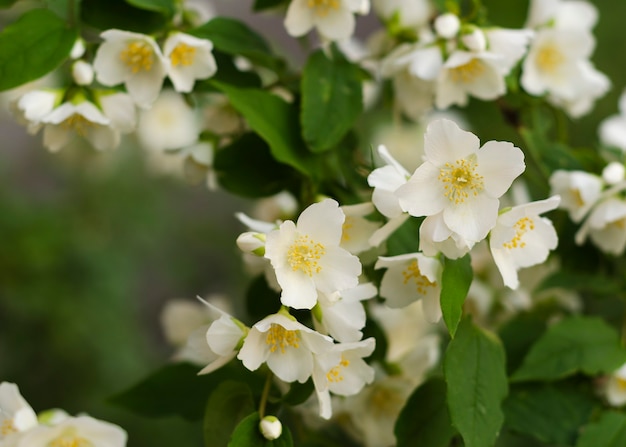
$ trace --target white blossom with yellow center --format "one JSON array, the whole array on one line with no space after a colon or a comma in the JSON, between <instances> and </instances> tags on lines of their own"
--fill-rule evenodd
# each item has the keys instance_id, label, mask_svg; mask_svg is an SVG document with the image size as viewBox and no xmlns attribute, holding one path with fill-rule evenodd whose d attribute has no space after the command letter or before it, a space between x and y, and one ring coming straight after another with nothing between
<instances>
[{"instance_id":1,"label":"white blossom with yellow center","mask_svg":"<svg viewBox=\"0 0 626 447\"><path fill-rule=\"evenodd\" d=\"M97 81L106 86L115 86L123 83L133 100L142 108L148 108L157 97L161 89L163 81L166 75L166 62L158 46L152 37L142 34L114 29L110 29L100 34L104 41L98 48L93 64Z\"/></svg>"},{"instance_id":2,"label":"white blossom with yellow center","mask_svg":"<svg viewBox=\"0 0 626 447\"><path fill-rule=\"evenodd\" d=\"M127 435L125 431L116 425L87 416L79 416L77 417L68 417L62 420L58 424L52 425L40 425L24 434L19 445L34 447L126 447Z\"/></svg>"},{"instance_id":3,"label":"white blossom with yellow center","mask_svg":"<svg viewBox=\"0 0 626 447\"><path fill-rule=\"evenodd\" d=\"M21 395L18 388L15 384L3 381L0 385L0 445L4 445L5 439L8 444L10 438L16 439L20 433L27 431L38 425L37 416L32 408Z\"/></svg>"},{"instance_id":4,"label":"white blossom with yellow center","mask_svg":"<svg viewBox=\"0 0 626 447\"><path fill-rule=\"evenodd\" d=\"M566 210L569 214L570 218L575 222L580 222L600 198L604 184L601 177L597 175L583 171L575 171L555 170L549 180L551 190L551 194L560 196L562 200L559 207Z\"/></svg>"},{"instance_id":5,"label":"white blossom with yellow center","mask_svg":"<svg viewBox=\"0 0 626 447\"><path fill-rule=\"evenodd\" d=\"M358 283L358 277L361 273L361 265L359 259L340 246L345 215L336 202L330 198L310 206L302 212L296 224L289 220L282 223L278 229L270 232L267 236L265 247L265 257L270 260L276 274L276 278L282 290L281 301L283 305L299 309L310 309L315 306L319 292L330 294L355 287Z\"/></svg>"},{"instance_id":6,"label":"white blossom with yellow center","mask_svg":"<svg viewBox=\"0 0 626 447\"><path fill-rule=\"evenodd\" d=\"M597 247L604 252L616 256L621 256L626 248L626 200L616 195L600 201L593 209L585 221L576 235L575 239L577 244L582 245L588 236ZM625 185L616 185L624 190Z\"/></svg>"},{"instance_id":7,"label":"white blossom with yellow center","mask_svg":"<svg viewBox=\"0 0 626 447\"><path fill-rule=\"evenodd\" d=\"M603 391L607 401L611 406L620 407L626 404L626 364L624 364L610 375L606 380Z\"/></svg>"},{"instance_id":8,"label":"white blossom with yellow center","mask_svg":"<svg viewBox=\"0 0 626 447\"><path fill-rule=\"evenodd\" d=\"M479 149L480 141L473 133L461 130L453 121L442 119L430 123L425 134L425 162L419 166L406 184L399 187L396 192L401 207L411 215L416 217L427 216L426 221L421 225L433 225L432 233L442 235L440 240L444 240L452 235L459 242L470 248L476 243L486 237L488 233L495 225L498 213L499 199L510 187L514 179L525 170L524 156L521 150L508 142L489 141Z\"/></svg>"},{"instance_id":9,"label":"white blossom with yellow center","mask_svg":"<svg viewBox=\"0 0 626 447\"><path fill-rule=\"evenodd\" d=\"M216 62L212 54L213 43L206 39L202 39L183 33L177 32L170 35L165 42L163 46L164 55L168 63L168 75L176 91L186 93L191 91L196 80L206 79L214 75L217 70Z\"/></svg>"},{"instance_id":10,"label":"white blossom with yellow center","mask_svg":"<svg viewBox=\"0 0 626 447\"><path fill-rule=\"evenodd\" d=\"M286 382L305 382L311 375L313 371L313 355L323 353L331 349L333 345L332 339L313 330L301 324L292 317L281 313L268 316L254 325L249 331L237 356L246 368L253 371L265 363L276 376Z\"/></svg>"},{"instance_id":11,"label":"white blossom with yellow center","mask_svg":"<svg viewBox=\"0 0 626 447\"><path fill-rule=\"evenodd\" d=\"M502 213L498 217L496 225L491 232L489 240L491 253L506 286L512 289L517 289L519 285L517 270L545 262L551 250L556 248L558 241L558 236L550 220L539 215L557 208L560 201L560 196L554 196L547 199L516 206Z\"/></svg>"},{"instance_id":12,"label":"white blossom with yellow center","mask_svg":"<svg viewBox=\"0 0 626 447\"><path fill-rule=\"evenodd\" d=\"M292 0L288 8L284 23L288 33L295 37L303 36L313 28L317 29L321 36L332 41L346 39L353 34L355 26L354 14L368 14L370 6L369 0Z\"/></svg>"}]
</instances>

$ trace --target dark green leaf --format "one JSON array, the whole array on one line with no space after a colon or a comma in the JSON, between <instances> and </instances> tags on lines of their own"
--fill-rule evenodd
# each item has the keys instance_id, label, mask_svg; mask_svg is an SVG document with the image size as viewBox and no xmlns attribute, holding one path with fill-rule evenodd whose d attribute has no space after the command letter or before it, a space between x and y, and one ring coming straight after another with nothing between
<instances>
[{"instance_id":1,"label":"dark green leaf","mask_svg":"<svg viewBox=\"0 0 626 447\"><path fill-rule=\"evenodd\" d=\"M176 5L174 0L124 0L129 4L138 8L163 14L167 16L172 16L176 11Z\"/></svg>"},{"instance_id":2,"label":"dark green leaf","mask_svg":"<svg viewBox=\"0 0 626 447\"><path fill-rule=\"evenodd\" d=\"M310 175L315 171L311 163L314 158L305 150L304 145L300 137L296 106L288 103L275 95L256 89L242 89L233 87L220 82L212 82L215 86L227 95L232 104L246 119L251 128L256 132L269 144L272 154L277 161L290 165L305 174Z\"/></svg>"},{"instance_id":3,"label":"dark green leaf","mask_svg":"<svg viewBox=\"0 0 626 447\"><path fill-rule=\"evenodd\" d=\"M280 400L286 404L294 406L299 405L303 403L310 397L314 390L314 386L312 380L310 379L303 383L295 382L290 384L289 390Z\"/></svg>"},{"instance_id":4,"label":"dark green leaf","mask_svg":"<svg viewBox=\"0 0 626 447\"><path fill-rule=\"evenodd\" d=\"M419 245L419 241L418 237L419 233L419 228L424 219L419 218L409 218L396 230L389 236L386 242L388 256L392 256L415 252L418 250Z\"/></svg>"},{"instance_id":5,"label":"dark green leaf","mask_svg":"<svg viewBox=\"0 0 626 447\"><path fill-rule=\"evenodd\" d=\"M245 383L226 380L218 385L211 394L208 400L204 417L204 423L203 427L205 443L205 447L226 447L235 428L243 418L254 412L255 408L253 397L249 387Z\"/></svg>"},{"instance_id":6,"label":"dark green leaf","mask_svg":"<svg viewBox=\"0 0 626 447\"><path fill-rule=\"evenodd\" d=\"M452 426L446 403L446 386L444 381L440 379L432 379L415 390L403 408L397 420L395 427L395 433L398 447L426 446L431 447L447 447L454 436L457 432Z\"/></svg>"},{"instance_id":7,"label":"dark green leaf","mask_svg":"<svg viewBox=\"0 0 626 447\"><path fill-rule=\"evenodd\" d=\"M323 50L318 50L310 56L304 68L301 82L302 106L301 123L305 140L313 152L321 152L329 149L336 145L351 127L362 111L362 90L360 70L346 59L339 51L333 51L333 56L330 60Z\"/></svg>"},{"instance_id":8,"label":"dark green leaf","mask_svg":"<svg viewBox=\"0 0 626 447\"><path fill-rule=\"evenodd\" d=\"M267 143L254 133L249 133L216 152L214 163L214 168L217 174L217 178L221 186L227 190L241 196L255 198L273 195L283 190L294 177L295 171L287 165L275 162Z\"/></svg>"},{"instance_id":9,"label":"dark green leaf","mask_svg":"<svg viewBox=\"0 0 626 447\"><path fill-rule=\"evenodd\" d=\"M590 424L583 429L582 433L577 442L576 447L621 447L626 446L626 414L611 411L603 414L601 418L597 422Z\"/></svg>"},{"instance_id":10,"label":"dark green leaf","mask_svg":"<svg viewBox=\"0 0 626 447\"><path fill-rule=\"evenodd\" d=\"M272 314L278 311L280 307L280 293L272 289L268 284L264 274L262 274L252 280L246 292L246 311L250 318L255 322L265 318L267 315Z\"/></svg>"},{"instance_id":11,"label":"dark green leaf","mask_svg":"<svg viewBox=\"0 0 626 447\"><path fill-rule=\"evenodd\" d=\"M496 439L504 418L501 408L501 402L507 396L508 388L505 367L505 352L500 342L494 335L475 326L470 319L464 319L459 326L457 335L448 346L444 361L444 373L447 385L447 403L453 425L457 428L463 439L466 447L491 447Z\"/></svg>"},{"instance_id":12,"label":"dark green leaf","mask_svg":"<svg viewBox=\"0 0 626 447\"><path fill-rule=\"evenodd\" d=\"M578 433L579 429L589 418L593 409L594 401L591 397L573 385L564 385L541 384L514 387L503 405L506 419L505 423L507 427L520 433L528 435L548 444L567 445L573 445Z\"/></svg>"},{"instance_id":13,"label":"dark green leaf","mask_svg":"<svg viewBox=\"0 0 626 447\"><path fill-rule=\"evenodd\" d=\"M254 12L255 11L261 11L267 9L273 8L283 4L287 4L289 0L255 0L253 7Z\"/></svg>"},{"instance_id":14,"label":"dark green leaf","mask_svg":"<svg viewBox=\"0 0 626 447\"><path fill-rule=\"evenodd\" d=\"M101 30L114 29L120 29L142 33L150 33L159 30L166 26L168 20L166 16L157 12L147 10L134 7L122 0L108 0L104 2L100 0L82 0L81 5L81 20L87 25Z\"/></svg>"},{"instance_id":15,"label":"dark green leaf","mask_svg":"<svg viewBox=\"0 0 626 447\"><path fill-rule=\"evenodd\" d=\"M520 366L525 356L531 347L546 329L546 322L535 315L525 313L521 313L513 319L508 322L500 329L499 334L506 351L507 371L510 374Z\"/></svg>"},{"instance_id":16,"label":"dark green leaf","mask_svg":"<svg viewBox=\"0 0 626 447\"><path fill-rule=\"evenodd\" d=\"M564 319L549 328L539 340L533 346L520 367L511 378L514 381L543 380L556 380L576 373L580 371L589 375L612 372L626 362L626 350L621 346L619 335L616 330L599 318L575 316Z\"/></svg>"},{"instance_id":17,"label":"dark green leaf","mask_svg":"<svg viewBox=\"0 0 626 447\"><path fill-rule=\"evenodd\" d=\"M608 277L601 274L591 274L583 272L560 271L560 270L555 272L543 280L537 288L536 292L542 291L552 288L564 288L583 292L583 291L599 295L609 295L619 293L624 287L624 281L619 277Z\"/></svg>"},{"instance_id":18,"label":"dark green leaf","mask_svg":"<svg viewBox=\"0 0 626 447\"><path fill-rule=\"evenodd\" d=\"M211 80L225 83L236 87L251 88L259 88L263 85L261 79L255 71L240 71L233 62L232 57L215 49L213 52L218 69ZM198 81L194 90L198 91L198 87L205 89L216 91L215 87L207 80Z\"/></svg>"},{"instance_id":19,"label":"dark green leaf","mask_svg":"<svg viewBox=\"0 0 626 447\"><path fill-rule=\"evenodd\" d=\"M35 9L25 13L15 22L5 27L0 34L0 91L10 89L39 78L54 70L67 58L77 38L77 31L68 27L66 23L51 11L43 9Z\"/></svg>"},{"instance_id":20,"label":"dark green leaf","mask_svg":"<svg viewBox=\"0 0 626 447\"><path fill-rule=\"evenodd\" d=\"M236 428L227 447L293 447L293 443L291 435L287 427L283 424L282 434L278 439L271 441L264 438L259 429L260 418L258 413L253 413L242 420Z\"/></svg>"},{"instance_id":21,"label":"dark green leaf","mask_svg":"<svg viewBox=\"0 0 626 447\"><path fill-rule=\"evenodd\" d=\"M463 305L473 278L473 273L470 256L467 254L463 257L455 260L444 258L444 264L441 282L441 292L440 299L443 317L447 327L451 336L454 337L459 323L461 319Z\"/></svg>"},{"instance_id":22,"label":"dark green leaf","mask_svg":"<svg viewBox=\"0 0 626 447\"><path fill-rule=\"evenodd\" d=\"M13 4L17 2L17 0L0 0L0 8L8 8L12 6Z\"/></svg>"}]
</instances>

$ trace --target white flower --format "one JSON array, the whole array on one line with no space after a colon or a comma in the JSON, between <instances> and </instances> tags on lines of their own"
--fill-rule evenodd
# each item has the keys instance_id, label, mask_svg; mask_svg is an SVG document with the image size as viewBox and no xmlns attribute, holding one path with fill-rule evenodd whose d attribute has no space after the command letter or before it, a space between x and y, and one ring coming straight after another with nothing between
<instances>
[{"instance_id":1,"label":"white flower","mask_svg":"<svg viewBox=\"0 0 626 447\"><path fill-rule=\"evenodd\" d=\"M602 174L602 178L606 183L608 185L615 185L625 180L626 173L626 169L623 163L617 162L611 162L603 169Z\"/></svg>"},{"instance_id":2,"label":"white flower","mask_svg":"<svg viewBox=\"0 0 626 447\"><path fill-rule=\"evenodd\" d=\"M30 430L38 425L37 416L32 408L21 395L18 388L14 383L2 382L0 385L0 445L3 445L3 440L10 438L16 438L16 434Z\"/></svg>"},{"instance_id":3,"label":"white flower","mask_svg":"<svg viewBox=\"0 0 626 447\"><path fill-rule=\"evenodd\" d=\"M588 1L550 0L532 0L529 7L528 18L526 26L531 27L545 26L551 23L555 28L589 31L595 26L598 18L598 13L596 7Z\"/></svg>"},{"instance_id":4,"label":"white flower","mask_svg":"<svg viewBox=\"0 0 626 447\"><path fill-rule=\"evenodd\" d=\"M377 15L386 21L397 20L400 27L406 29L419 28L427 24L432 14L433 6L429 0L373 0L372 5Z\"/></svg>"},{"instance_id":5,"label":"white flower","mask_svg":"<svg viewBox=\"0 0 626 447\"><path fill-rule=\"evenodd\" d=\"M280 437L282 433L282 425L279 419L274 416L266 416L259 422L259 429L264 437L266 439L271 441L276 439Z\"/></svg>"},{"instance_id":6,"label":"white flower","mask_svg":"<svg viewBox=\"0 0 626 447\"><path fill-rule=\"evenodd\" d=\"M572 171L558 170L553 172L549 180L551 188L551 194L561 196L560 208L567 210L573 222L580 222L587 213L600 197L603 186L602 179L596 175L582 171Z\"/></svg>"},{"instance_id":7,"label":"white flower","mask_svg":"<svg viewBox=\"0 0 626 447\"><path fill-rule=\"evenodd\" d=\"M426 217L419 228L419 250L423 252L426 256L432 257L437 256L439 252L443 253L447 258L453 259L457 259L468 253L472 248L474 243L467 240L462 236L454 232L447 227L443 218L443 212L434 215Z\"/></svg>"},{"instance_id":8,"label":"white flower","mask_svg":"<svg viewBox=\"0 0 626 447\"><path fill-rule=\"evenodd\" d=\"M371 248L369 241L370 237L376 232L381 225L380 223L371 221L365 218L365 216L374 213L374 208L373 204L368 202L360 204L342 206L341 208L345 215L345 220L342 227L342 236L340 246L355 255L365 251Z\"/></svg>"},{"instance_id":9,"label":"white flower","mask_svg":"<svg viewBox=\"0 0 626 447\"><path fill-rule=\"evenodd\" d=\"M609 376L605 385L604 392L606 398L609 404L615 407L620 407L626 403L626 364L619 368Z\"/></svg>"},{"instance_id":10,"label":"white flower","mask_svg":"<svg viewBox=\"0 0 626 447\"><path fill-rule=\"evenodd\" d=\"M246 337L237 356L248 369L254 371L265 363L277 377L288 383L296 381L303 383L310 377L313 371L313 354L320 354L331 349L333 345L332 339L313 330L296 321L293 317L278 313L268 316L254 325Z\"/></svg>"},{"instance_id":11,"label":"white flower","mask_svg":"<svg viewBox=\"0 0 626 447\"><path fill-rule=\"evenodd\" d=\"M626 247L626 200L614 196L600 202L591 212L588 218L575 236L576 244L582 245L588 234L594 244L604 252L617 256L621 255Z\"/></svg>"},{"instance_id":12,"label":"white flower","mask_svg":"<svg viewBox=\"0 0 626 447\"><path fill-rule=\"evenodd\" d=\"M485 34L482 30L478 28L473 28L470 32L466 33L461 36L461 40L468 50L478 52L485 51L487 47L487 40Z\"/></svg>"},{"instance_id":13,"label":"white flower","mask_svg":"<svg viewBox=\"0 0 626 447\"><path fill-rule=\"evenodd\" d=\"M329 40L341 40L349 37L354 33L355 23L354 13L365 14L369 11L369 0L292 0L288 8L284 24L290 36L298 37L305 34L315 27L322 36Z\"/></svg>"},{"instance_id":14,"label":"white flower","mask_svg":"<svg viewBox=\"0 0 626 447\"><path fill-rule=\"evenodd\" d=\"M116 425L106 422L98 420L88 416L79 416L77 417L68 417L56 425L52 426L47 426L41 425L25 433L18 446L25 447L76 446L103 447L123 447L126 445L127 435L125 431Z\"/></svg>"},{"instance_id":15,"label":"white flower","mask_svg":"<svg viewBox=\"0 0 626 447\"><path fill-rule=\"evenodd\" d=\"M136 108L131 96L123 92L105 91L97 91L96 94L97 101L106 117L110 120L112 127L122 133L129 133L134 131L136 126Z\"/></svg>"},{"instance_id":16,"label":"white flower","mask_svg":"<svg viewBox=\"0 0 626 447\"><path fill-rule=\"evenodd\" d=\"M547 258L550 250L556 248L558 241L557 235L550 219L539 217L540 214L554 209L559 205L560 199L557 195L547 199L516 206L498 216L496 226L491 230L490 239L490 249L495 262L502 276L505 285L512 289L516 289L519 285L517 270L544 262Z\"/></svg>"},{"instance_id":17,"label":"white flower","mask_svg":"<svg viewBox=\"0 0 626 447\"><path fill-rule=\"evenodd\" d=\"M205 182L209 190L217 190L217 180L214 174L213 168L214 150L214 144L208 141L199 141L181 150L180 155L183 159L183 172L186 179L193 184L197 184Z\"/></svg>"},{"instance_id":18,"label":"white flower","mask_svg":"<svg viewBox=\"0 0 626 447\"><path fill-rule=\"evenodd\" d=\"M624 152L626 152L626 89L621 95L618 102L619 114L608 117L600 123L599 132L600 141L605 145L615 147L620 149Z\"/></svg>"},{"instance_id":19,"label":"white flower","mask_svg":"<svg viewBox=\"0 0 626 447\"><path fill-rule=\"evenodd\" d=\"M380 287L380 296L386 299L386 305L393 308L405 307L422 298L424 311L430 321L435 322L441 318L441 308L439 303L442 266L438 259L427 257L420 253L412 253L389 257L380 257L375 266L376 269L383 268L387 269L382 279Z\"/></svg>"},{"instance_id":20,"label":"white flower","mask_svg":"<svg viewBox=\"0 0 626 447\"><path fill-rule=\"evenodd\" d=\"M374 379L374 370L362 359L371 355L375 348L375 338L369 338L358 342L336 344L328 351L315 356L315 366L312 374L320 409L320 416L325 419L329 419L332 415L330 392L337 395L348 396L358 394L366 384L371 383Z\"/></svg>"},{"instance_id":21,"label":"white flower","mask_svg":"<svg viewBox=\"0 0 626 447\"><path fill-rule=\"evenodd\" d=\"M165 42L163 48L164 56L169 60L168 69L168 75L172 82L176 91L181 92L190 92L193 88L195 81L201 79L206 79L214 75L217 70L217 66L212 53L213 44L208 40L195 37L184 33L177 32L170 35Z\"/></svg>"},{"instance_id":22,"label":"white flower","mask_svg":"<svg viewBox=\"0 0 626 447\"><path fill-rule=\"evenodd\" d=\"M450 39L456 36L459 31L460 27L460 21L457 15L450 13L446 13L437 17L434 22L434 28L437 34L441 37L445 39Z\"/></svg>"},{"instance_id":23,"label":"white flower","mask_svg":"<svg viewBox=\"0 0 626 447\"><path fill-rule=\"evenodd\" d=\"M97 50L93 65L96 73L96 80L106 86L113 86L123 83L134 101L142 108L149 108L157 97L161 89L163 81L166 75L166 64L160 49L152 37L146 35L114 29L102 32L101 36L104 40Z\"/></svg>"},{"instance_id":24,"label":"white flower","mask_svg":"<svg viewBox=\"0 0 626 447\"><path fill-rule=\"evenodd\" d=\"M19 123L26 126L29 133L34 135L42 127L41 120L53 110L58 104L62 97L62 92L55 90L32 90L23 95L13 103L11 108L16 118Z\"/></svg>"},{"instance_id":25,"label":"white flower","mask_svg":"<svg viewBox=\"0 0 626 447\"><path fill-rule=\"evenodd\" d=\"M534 31L527 29L522 29L490 28L484 30L484 34L488 42L488 51L498 57L496 64L500 71L504 76L508 75L513 68L521 59L526 54L529 44L534 36Z\"/></svg>"},{"instance_id":26,"label":"white flower","mask_svg":"<svg viewBox=\"0 0 626 447\"><path fill-rule=\"evenodd\" d=\"M72 77L75 83L82 86L90 85L93 81L94 77L94 70L91 64L83 60L76 60L72 65Z\"/></svg>"},{"instance_id":27,"label":"white flower","mask_svg":"<svg viewBox=\"0 0 626 447\"><path fill-rule=\"evenodd\" d=\"M96 105L85 100L77 103L65 102L41 119L41 122L44 126L43 143L51 152L55 152L68 144L74 133L88 140L91 145L99 150L113 149L118 146L120 139L120 133L111 126L111 122Z\"/></svg>"},{"instance_id":28,"label":"white flower","mask_svg":"<svg viewBox=\"0 0 626 447\"><path fill-rule=\"evenodd\" d=\"M199 134L199 128L195 112L185 101L182 95L172 90L163 90L150 109L142 111L137 128L137 135L141 144L148 150L159 151L183 148L196 142Z\"/></svg>"},{"instance_id":29,"label":"white flower","mask_svg":"<svg viewBox=\"0 0 626 447\"><path fill-rule=\"evenodd\" d=\"M282 288L281 301L284 305L298 309L310 309L316 304L318 291L329 294L355 287L358 283L358 277L361 273L360 260L341 247L342 227L346 218L335 200L327 199L310 206L302 212L296 224L292 221L286 221L280 225L279 229L271 232L267 235L265 257L270 260L275 271L278 282Z\"/></svg>"},{"instance_id":30,"label":"white flower","mask_svg":"<svg viewBox=\"0 0 626 447\"><path fill-rule=\"evenodd\" d=\"M499 204L498 198L506 192L514 179L524 171L524 156L521 150L508 142L488 141L479 150L480 142L474 134L461 130L454 122L444 119L430 122L425 135L425 161L415 172L406 184L399 187L396 193L403 209L413 216L434 216L443 212L441 223L451 231L460 236L469 246L485 238L490 229L495 226Z\"/></svg>"}]
</instances>

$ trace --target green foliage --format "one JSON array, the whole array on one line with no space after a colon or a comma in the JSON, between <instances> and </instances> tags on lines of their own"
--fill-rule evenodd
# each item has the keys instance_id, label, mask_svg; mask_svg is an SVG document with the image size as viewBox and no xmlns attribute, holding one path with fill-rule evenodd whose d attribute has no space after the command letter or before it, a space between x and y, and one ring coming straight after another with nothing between
<instances>
[{"instance_id":1,"label":"green foliage","mask_svg":"<svg viewBox=\"0 0 626 447\"><path fill-rule=\"evenodd\" d=\"M255 11L261 11L279 6L285 4L287 4L287 0L255 0L253 7L254 12Z\"/></svg>"},{"instance_id":2,"label":"green foliage","mask_svg":"<svg viewBox=\"0 0 626 447\"><path fill-rule=\"evenodd\" d=\"M240 422L233 433L228 447L292 447L293 445L291 434L288 427L283 426L283 430L281 435L277 440L269 441L263 437L259 429L260 418L258 413L252 413Z\"/></svg>"},{"instance_id":3,"label":"green foliage","mask_svg":"<svg viewBox=\"0 0 626 447\"><path fill-rule=\"evenodd\" d=\"M68 27L64 21L51 11L43 9L36 9L24 13L17 21L6 27L0 33L0 91L10 89L42 77L59 66L67 57L72 48L77 37L76 30Z\"/></svg>"},{"instance_id":4,"label":"green foliage","mask_svg":"<svg viewBox=\"0 0 626 447\"><path fill-rule=\"evenodd\" d=\"M18 1L16 0L0 0L0 8L8 8L10 7Z\"/></svg>"},{"instance_id":5,"label":"green foliage","mask_svg":"<svg viewBox=\"0 0 626 447\"><path fill-rule=\"evenodd\" d=\"M261 274L251 281L246 292L245 300L247 313L253 324L269 315L277 312L280 307L280 293L272 289L268 284L264 274Z\"/></svg>"},{"instance_id":6,"label":"green foliage","mask_svg":"<svg viewBox=\"0 0 626 447\"><path fill-rule=\"evenodd\" d=\"M432 379L418 387L409 398L398 418L395 427L395 433L398 447L426 446L431 447L447 447L457 432L452 426L446 402L446 383L441 379Z\"/></svg>"},{"instance_id":7,"label":"green foliage","mask_svg":"<svg viewBox=\"0 0 626 447\"><path fill-rule=\"evenodd\" d=\"M461 258L455 260L444 258L444 263L441 284L441 290L440 301L444 320L451 336L454 337L462 315L462 308L473 278L473 270L471 266L471 259L469 253Z\"/></svg>"},{"instance_id":8,"label":"green foliage","mask_svg":"<svg viewBox=\"0 0 626 447\"><path fill-rule=\"evenodd\" d=\"M600 373L610 373L626 362L626 351L621 345L619 335L613 328L600 319L595 317L574 316L564 319L550 327L544 334L533 346L520 367L514 374L511 379L515 381L544 380L557 380L581 372L591 376Z\"/></svg>"},{"instance_id":9,"label":"green foliage","mask_svg":"<svg viewBox=\"0 0 626 447\"><path fill-rule=\"evenodd\" d=\"M507 371L510 374L518 368L529 350L546 329L546 322L534 314L526 313L522 313L508 322L500 329L499 334L506 351Z\"/></svg>"},{"instance_id":10,"label":"green foliage","mask_svg":"<svg viewBox=\"0 0 626 447\"><path fill-rule=\"evenodd\" d=\"M360 69L351 63L333 45L332 58L327 57L323 50L318 50L309 57L303 71L301 86L302 101L301 122L304 139L313 152L322 152L330 149L339 142L344 135L348 132L362 111L362 82Z\"/></svg>"},{"instance_id":11,"label":"green foliage","mask_svg":"<svg viewBox=\"0 0 626 447\"><path fill-rule=\"evenodd\" d=\"M246 383L227 380L218 384L216 388L212 391L207 402L204 417L204 438L206 447L226 447L235 428L245 417L254 412L255 406L251 390Z\"/></svg>"},{"instance_id":12,"label":"green foliage","mask_svg":"<svg viewBox=\"0 0 626 447\"><path fill-rule=\"evenodd\" d=\"M127 3L138 8L163 14L167 16L171 16L175 14L176 8L176 4L175 0L126 0Z\"/></svg>"},{"instance_id":13,"label":"green foliage","mask_svg":"<svg viewBox=\"0 0 626 447\"><path fill-rule=\"evenodd\" d=\"M613 411L607 411L601 415L599 420L584 427L575 447L620 447L626 445L626 415Z\"/></svg>"},{"instance_id":14,"label":"green foliage","mask_svg":"<svg viewBox=\"0 0 626 447\"><path fill-rule=\"evenodd\" d=\"M108 0L105 2L98 0L81 0L80 19L85 24L99 30L115 29L119 29L142 33L149 33L154 32L166 26L168 18L161 13L132 6L124 0Z\"/></svg>"},{"instance_id":15,"label":"green foliage","mask_svg":"<svg viewBox=\"0 0 626 447\"><path fill-rule=\"evenodd\" d=\"M464 319L459 326L456 336L449 344L444 359L444 373L447 386L447 402L452 423L460 433L467 447L489 447L494 444L504 419L501 404L508 392L508 387L505 368L505 352L499 340L492 334L474 325L470 319Z\"/></svg>"}]
</instances>

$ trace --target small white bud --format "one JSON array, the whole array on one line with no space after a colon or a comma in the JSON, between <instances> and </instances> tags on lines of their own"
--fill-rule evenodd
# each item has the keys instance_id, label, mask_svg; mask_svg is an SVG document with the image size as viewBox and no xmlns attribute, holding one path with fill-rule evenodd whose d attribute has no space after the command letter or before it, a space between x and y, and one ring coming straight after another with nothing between
<instances>
[{"instance_id":1,"label":"small white bud","mask_svg":"<svg viewBox=\"0 0 626 447\"><path fill-rule=\"evenodd\" d=\"M93 82L94 76L94 70L92 66L88 63L83 60L77 60L72 66L72 75L74 80L76 84L83 86L84 85L89 85Z\"/></svg>"},{"instance_id":2,"label":"small white bud","mask_svg":"<svg viewBox=\"0 0 626 447\"><path fill-rule=\"evenodd\" d=\"M469 50L478 52L486 50L486 39L484 33L480 29L476 28L469 33L462 35L461 39L463 43Z\"/></svg>"},{"instance_id":3,"label":"small white bud","mask_svg":"<svg viewBox=\"0 0 626 447\"><path fill-rule=\"evenodd\" d=\"M460 28L460 22L459 18L455 15L451 13L447 13L437 17L434 22L434 27L436 32L440 37L448 39L452 38L456 36Z\"/></svg>"},{"instance_id":4,"label":"small white bud","mask_svg":"<svg viewBox=\"0 0 626 447\"><path fill-rule=\"evenodd\" d=\"M265 247L266 235L262 233L252 232L244 232L237 238L236 242L238 246L242 251L246 253L250 253L254 254L258 256L264 256L265 252Z\"/></svg>"},{"instance_id":5,"label":"small white bud","mask_svg":"<svg viewBox=\"0 0 626 447\"><path fill-rule=\"evenodd\" d=\"M260 421L259 428L264 437L268 440L274 440L280 437L282 433L282 425L279 419L274 416L266 416Z\"/></svg>"},{"instance_id":6,"label":"small white bud","mask_svg":"<svg viewBox=\"0 0 626 447\"><path fill-rule=\"evenodd\" d=\"M75 60L83 56L85 52L85 46L84 41L82 38L78 38L75 42L70 52L70 58Z\"/></svg>"},{"instance_id":7,"label":"small white bud","mask_svg":"<svg viewBox=\"0 0 626 447\"><path fill-rule=\"evenodd\" d=\"M624 165L618 162L611 162L603 169L602 173L602 177L607 184L612 185L619 183L625 179L625 169Z\"/></svg>"}]
</instances>

